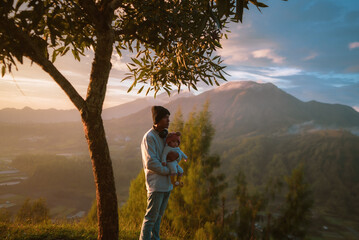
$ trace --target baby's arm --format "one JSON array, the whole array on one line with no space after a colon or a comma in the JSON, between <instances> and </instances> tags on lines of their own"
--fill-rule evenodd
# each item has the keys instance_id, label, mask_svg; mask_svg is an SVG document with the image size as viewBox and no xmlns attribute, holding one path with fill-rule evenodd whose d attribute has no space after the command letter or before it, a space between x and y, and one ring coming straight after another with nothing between
<instances>
[{"instance_id":1,"label":"baby's arm","mask_svg":"<svg viewBox=\"0 0 359 240\"><path fill-rule=\"evenodd\" d=\"M183 151L179 149L179 154L180 152L181 158L183 158L186 162L188 159L188 158L186 154L182 152Z\"/></svg>"}]
</instances>

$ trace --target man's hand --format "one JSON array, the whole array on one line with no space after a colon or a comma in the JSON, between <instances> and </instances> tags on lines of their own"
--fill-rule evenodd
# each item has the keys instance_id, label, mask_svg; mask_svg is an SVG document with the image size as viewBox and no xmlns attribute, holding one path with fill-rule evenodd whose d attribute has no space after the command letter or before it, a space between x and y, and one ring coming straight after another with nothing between
<instances>
[{"instance_id":1,"label":"man's hand","mask_svg":"<svg viewBox=\"0 0 359 240\"><path fill-rule=\"evenodd\" d=\"M162 166L166 166L168 164L166 162L162 162Z\"/></svg>"},{"instance_id":2,"label":"man's hand","mask_svg":"<svg viewBox=\"0 0 359 240\"><path fill-rule=\"evenodd\" d=\"M176 152L172 151L167 154L167 159L166 157L167 162L171 162L177 160L179 156L180 155Z\"/></svg>"}]
</instances>

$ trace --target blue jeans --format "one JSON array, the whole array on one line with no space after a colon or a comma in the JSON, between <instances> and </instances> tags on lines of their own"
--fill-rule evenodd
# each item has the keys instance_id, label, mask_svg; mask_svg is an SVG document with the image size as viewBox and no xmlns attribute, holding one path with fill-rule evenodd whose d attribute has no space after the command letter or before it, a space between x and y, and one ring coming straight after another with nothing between
<instances>
[{"instance_id":1,"label":"blue jeans","mask_svg":"<svg viewBox=\"0 0 359 240\"><path fill-rule=\"evenodd\" d=\"M170 195L170 191L168 192L153 192L147 194L147 208L142 225L141 231L140 240L160 240L159 234L160 228L161 219L167 206L168 200Z\"/></svg>"}]
</instances>

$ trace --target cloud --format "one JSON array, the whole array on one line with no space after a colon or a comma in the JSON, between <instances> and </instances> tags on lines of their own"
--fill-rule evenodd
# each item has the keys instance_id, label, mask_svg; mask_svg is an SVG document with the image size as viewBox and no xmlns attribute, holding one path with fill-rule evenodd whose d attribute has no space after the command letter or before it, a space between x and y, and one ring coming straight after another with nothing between
<instances>
[{"instance_id":1,"label":"cloud","mask_svg":"<svg viewBox=\"0 0 359 240\"><path fill-rule=\"evenodd\" d=\"M239 63L240 62L248 61L249 60L250 52L247 45L242 43L237 43L243 38L237 33L239 32L229 33L229 39L225 39L221 42L222 46L222 48L218 49L218 55L219 55L225 60L225 64L231 65L235 65ZM245 29L239 28L240 30L238 31L245 31ZM234 29L236 26L231 25Z\"/></svg>"},{"instance_id":2,"label":"cloud","mask_svg":"<svg viewBox=\"0 0 359 240\"><path fill-rule=\"evenodd\" d=\"M111 60L112 66L113 69L121 72L127 72L129 71L127 66L125 62L123 62L123 57L120 57L117 53L113 53L112 56Z\"/></svg>"},{"instance_id":3,"label":"cloud","mask_svg":"<svg viewBox=\"0 0 359 240\"><path fill-rule=\"evenodd\" d=\"M357 48L359 48L359 42L353 42L349 44L349 49L352 49L350 50Z\"/></svg>"},{"instance_id":4,"label":"cloud","mask_svg":"<svg viewBox=\"0 0 359 240\"><path fill-rule=\"evenodd\" d=\"M302 60L306 61L311 60L316 58L318 55L318 53L314 53L316 52L312 53L311 53Z\"/></svg>"},{"instance_id":5,"label":"cloud","mask_svg":"<svg viewBox=\"0 0 359 240\"><path fill-rule=\"evenodd\" d=\"M228 46L228 47L221 49L218 51L220 56L221 55L224 59L225 57L225 63L231 65L233 64L234 65L239 63L240 62L248 61L249 59L249 54L247 49L238 47L232 47Z\"/></svg>"},{"instance_id":6,"label":"cloud","mask_svg":"<svg viewBox=\"0 0 359 240\"><path fill-rule=\"evenodd\" d=\"M62 70L61 73L66 77L69 79L71 79L75 77L78 78L84 78L85 75L88 78L90 75L90 73L88 72L84 74L84 73L76 71L76 69L72 70Z\"/></svg>"},{"instance_id":7,"label":"cloud","mask_svg":"<svg viewBox=\"0 0 359 240\"><path fill-rule=\"evenodd\" d=\"M348 44L359 39L359 6L357 0L338 1L332 0L314 0L304 4L300 1L287 1L289 2L275 1L271 2L270 7L263 10L263 14L258 14L254 9L245 14L244 25L251 24L252 28L243 28L239 30L237 41L237 45L243 45L252 52L259 49L274 49L274 52L277 56L285 58L284 63L289 67L296 67L304 71L341 72L346 72L348 67L358 60L358 51L348 51ZM247 65L268 66L276 64L272 60L268 61L264 58L252 58L252 54ZM261 39L259 43L257 39Z\"/></svg>"},{"instance_id":8,"label":"cloud","mask_svg":"<svg viewBox=\"0 0 359 240\"><path fill-rule=\"evenodd\" d=\"M295 68L291 68L283 67L281 68L275 67L271 68L269 68L262 70L261 70L266 76L273 77L277 77L288 76L297 75L302 72L302 70Z\"/></svg>"},{"instance_id":9,"label":"cloud","mask_svg":"<svg viewBox=\"0 0 359 240\"><path fill-rule=\"evenodd\" d=\"M243 70L239 68L234 70L230 70L228 73L231 75L229 79L231 81L239 81L243 80L248 81L254 81L262 83L264 82L268 82L278 85L276 86L281 86L286 84L286 82L279 78L270 76L266 74L264 74L265 70L259 71Z\"/></svg>"},{"instance_id":10,"label":"cloud","mask_svg":"<svg viewBox=\"0 0 359 240\"><path fill-rule=\"evenodd\" d=\"M278 56L276 53L274 53L272 49L262 49L254 51L253 50L252 54L254 58L266 58L271 60L275 63L276 63L280 64L284 62L285 58L285 57Z\"/></svg>"}]
</instances>

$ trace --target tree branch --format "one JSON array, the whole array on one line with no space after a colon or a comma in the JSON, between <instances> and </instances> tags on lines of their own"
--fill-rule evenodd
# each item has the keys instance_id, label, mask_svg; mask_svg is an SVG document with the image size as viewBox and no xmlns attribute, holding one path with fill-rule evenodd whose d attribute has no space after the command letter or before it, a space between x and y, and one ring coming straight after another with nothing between
<instances>
[{"instance_id":1,"label":"tree branch","mask_svg":"<svg viewBox=\"0 0 359 240\"><path fill-rule=\"evenodd\" d=\"M79 0L79 5L82 7L90 21L96 25L98 25L100 24L99 17L101 13L100 12L94 1L90 0Z\"/></svg>"},{"instance_id":2,"label":"tree branch","mask_svg":"<svg viewBox=\"0 0 359 240\"><path fill-rule=\"evenodd\" d=\"M0 25L2 25L2 29L6 29L9 36L13 35L15 39L19 39L20 41L18 48L23 50L24 55L44 69L63 90L73 103L81 113L84 109L86 104L84 100L68 80L64 77L47 57L47 43L42 39L40 37L34 36L31 37L21 29L14 24L15 23L6 19L0 19Z\"/></svg>"},{"instance_id":3,"label":"tree branch","mask_svg":"<svg viewBox=\"0 0 359 240\"><path fill-rule=\"evenodd\" d=\"M114 11L115 10L121 6L123 2L122 0L112 0L109 4L108 6Z\"/></svg>"}]
</instances>

